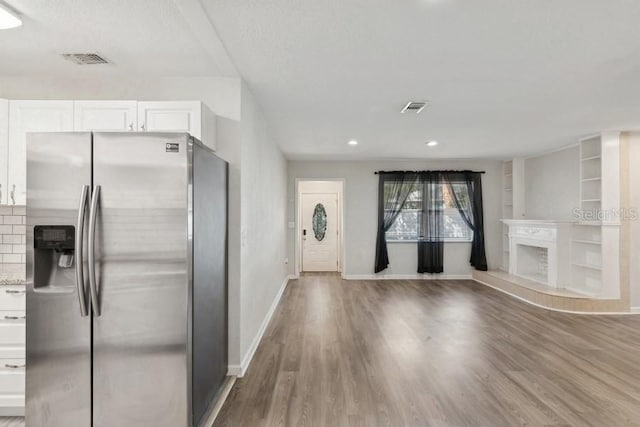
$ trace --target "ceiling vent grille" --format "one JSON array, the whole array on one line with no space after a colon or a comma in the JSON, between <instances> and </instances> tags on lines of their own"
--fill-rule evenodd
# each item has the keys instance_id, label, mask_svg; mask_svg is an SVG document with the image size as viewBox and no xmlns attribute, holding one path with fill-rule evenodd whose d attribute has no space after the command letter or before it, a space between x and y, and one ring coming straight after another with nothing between
<instances>
[{"instance_id":1,"label":"ceiling vent grille","mask_svg":"<svg viewBox=\"0 0 640 427\"><path fill-rule=\"evenodd\" d=\"M63 58L74 63L78 65L89 65L108 64L109 62L104 58L96 53L74 53L70 54L62 54Z\"/></svg>"},{"instance_id":2,"label":"ceiling vent grille","mask_svg":"<svg viewBox=\"0 0 640 427\"><path fill-rule=\"evenodd\" d=\"M402 114L413 112L412 113L418 114L427 106L428 102L418 102L412 101L407 103L401 111Z\"/></svg>"}]
</instances>

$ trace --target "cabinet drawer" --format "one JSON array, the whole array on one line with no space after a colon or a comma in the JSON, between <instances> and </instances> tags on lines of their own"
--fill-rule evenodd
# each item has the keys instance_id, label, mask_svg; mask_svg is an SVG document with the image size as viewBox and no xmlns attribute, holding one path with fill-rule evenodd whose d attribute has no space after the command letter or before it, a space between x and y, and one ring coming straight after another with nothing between
<instances>
[{"instance_id":1,"label":"cabinet drawer","mask_svg":"<svg viewBox=\"0 0 640 427\"><path fill-rule=\"evenodd\" d=\"M0 311L0 346L24 346L25 342L25 316L24 311Z\"/></svg>"},{"instance_id":2,"label":"cabinet drawer","mask_svg":"<svg viewBox=\"0 0 640 427\"><path fill-rule=\"evenodd\" d=\"M0 311L10 310L11 311L25 311L25 287L20 285L14 286L0 286Z\"/></svg>"},{"instance_id":3,"label":"cabinet drawer","mask_svg":"<svg viewBox=\"0 0 640 427\"><path fill-rule=\"evenodd\" d=\"M14 394L24 394L25 388L25 359L0 359L0 393L5 394L9 393Z\"/></svg>"},{"instance_id":4,"label":"cabinet drawer","mask_svg":"<svg viewBox=\"0 0 640 427\"><path fill-rule=\"evenodd\" d=\"M25 359L26 355L25 346L23 345L12 345L10 346L0 346L0 359Z\"/></svg>"}]
</instances>

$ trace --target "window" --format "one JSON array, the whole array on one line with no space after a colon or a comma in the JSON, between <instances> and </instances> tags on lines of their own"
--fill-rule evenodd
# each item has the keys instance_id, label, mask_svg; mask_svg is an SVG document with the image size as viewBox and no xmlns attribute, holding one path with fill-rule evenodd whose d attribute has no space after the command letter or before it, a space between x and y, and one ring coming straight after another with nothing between
<instances>
[{"instance_id":1,"label":"window","mask_svg":"<svg viewBox=\"0 0 640 427\"><path fill-rule=\"evenodd\" d=\"M414 190L410 193L404 207L386 234L387 241L417 241L422 239L421 230L423 203L423 186L417 184ZM431 209L438 209L442 211L442 233L445 241L472 241L472 231L463 219L455 205L449 186L444 184L428 184L441 186L438 190L431 193L442 194L442 199L432 200ZM465 198L462 202L463 206L469 206L467 192L465 183L453 183L454 190L459 198ZM386 187L389 184L385 184L385 195L387 194Z\"/></svg>"}]
</instances>

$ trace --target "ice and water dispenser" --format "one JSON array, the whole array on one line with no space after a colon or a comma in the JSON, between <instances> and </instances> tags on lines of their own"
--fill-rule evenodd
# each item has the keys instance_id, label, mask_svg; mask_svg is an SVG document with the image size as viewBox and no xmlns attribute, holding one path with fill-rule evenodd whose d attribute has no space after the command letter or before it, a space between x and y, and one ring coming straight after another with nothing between
<instances>
[{"instance_id":1,"label":"ice and water dispenser","mask_svg":"<svg viewBox=\"0 0 640 427\"><path fill-rule=\"evenodd\" d=\"M38 225L34 227L34 288L51 288L75 286L74 268L75 242L75 227L67 225Z\"/></svg>"}]
</instances>

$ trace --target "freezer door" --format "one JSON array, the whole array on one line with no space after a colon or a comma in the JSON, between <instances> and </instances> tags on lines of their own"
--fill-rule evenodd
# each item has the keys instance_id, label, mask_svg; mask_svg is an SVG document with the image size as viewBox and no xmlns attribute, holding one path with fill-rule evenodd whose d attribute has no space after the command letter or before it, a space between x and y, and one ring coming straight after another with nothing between
<instances>
[{"instance_id":1,"label":"freezer door","mask_svg":"<svg viewBox=\"0 0 640 427\"><path fill-rule=\"evenodd\" d=\"M134 426L182 427L190 424L188 406L188 356L187 352L189 296L188 242L189 166L187 153L189 138L187 134L109 133L94 133L93 169L94 190L99 187L99 196L95 205L95 258L98 307L94 307L93 390L94 427Z\"/></svg>"},{"instance_id":2,"label":"freezer door","mask_svg":"<svg viewBox=\"0 0 640 427\"><path fill-rule=\"evenodd\" d=\"M84 295L83 282L78 288L76 266L80 249L73 240L77 235L81 194L91 186L91 133L50 133L46 134L30 134L27 138L27 159L26 292L26 425L36 427L91 426L91 322L90 311L83 318L80 307L81 301L90 310ZM34 229L38 225L38 239L34 243Z\"/></svg>"}]
</instances>

